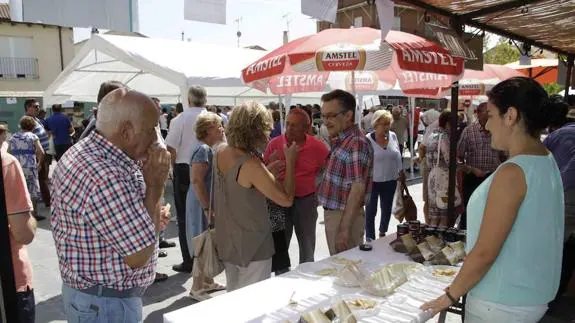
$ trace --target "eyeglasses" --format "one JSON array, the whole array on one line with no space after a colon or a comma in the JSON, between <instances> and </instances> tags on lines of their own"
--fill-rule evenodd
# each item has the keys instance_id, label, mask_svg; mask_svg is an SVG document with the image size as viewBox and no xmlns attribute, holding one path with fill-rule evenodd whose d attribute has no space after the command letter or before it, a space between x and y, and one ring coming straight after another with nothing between
<instances>
[{"instance_id":1,"label":"eyeglasses","mask_svg":"<svg viewBox=\"0 0 575 323\"><path fill-rule=\"evenodd\" d=\"M321 114L321 119L324 120L331 120L335 118L340 115L342 115L347 111L342 111L335 113Z\"/></svg>"}]
</instances>

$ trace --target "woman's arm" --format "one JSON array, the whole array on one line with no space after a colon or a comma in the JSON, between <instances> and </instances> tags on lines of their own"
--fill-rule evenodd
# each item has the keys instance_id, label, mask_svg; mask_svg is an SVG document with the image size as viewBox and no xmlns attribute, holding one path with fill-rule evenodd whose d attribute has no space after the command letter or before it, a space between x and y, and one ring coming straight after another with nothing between
<instances>
[{"instance_id":1,"label":"woman's arm","mask_svg":"<svg viewBox=\"0 0 575 323\"><path fill-rule=\"evenodd\" d=\"M298 147L293 143L289 148L284 148L284 155L286 156L285 175L283 183L276 179L270 171L265 166L261 161L254 157L247 161L241 169L246 171L245 177L250 181L252 185L268 198L277 204L284 207L289 207L293 204L293 200L295 195L295 165Z\"/></svg>"},{"instance_id":2,"label":"woman's arm","mask_svg":"<svg viewBox=\"0 0 575 323\"><path fill-rule=\"evenodd\" d=\"M37 159L37 164L39 165L43 165L44 152L43 149L40 144L39 140L35 140L34 142L36 159Z\"/></svg>"},{"instance_id":3,"label":"woman's arm","mask_svg":"<svg viewBox=\"0 0 575 323\"><path fill-rule=\"evenodd\" d=\"M201 204L203 209L208 209L210 202L209 188L205 185L205 179L207 175L209 167L207 163L199 163L193 162L190 168L190 181L193 186L194 192Z\"/></svg>"},{"instance_id":4,"label":"woman's arm","mask_svg":"<svg viewBox=\"0 0 575 323\"><path fill-rule=\"evenodd\" d=\"M518 165L510 163L502 166L495 175L490 187L477 242L466 258L463 266L449 288L448 292L454 299L458 299L469 291L483 278L497 258L512 228L519 209L527 192L527 187L523 171ZM445 295L422 306L422 310L433 309L435 314L452 303Z\"/></svg>"}]
</instances>

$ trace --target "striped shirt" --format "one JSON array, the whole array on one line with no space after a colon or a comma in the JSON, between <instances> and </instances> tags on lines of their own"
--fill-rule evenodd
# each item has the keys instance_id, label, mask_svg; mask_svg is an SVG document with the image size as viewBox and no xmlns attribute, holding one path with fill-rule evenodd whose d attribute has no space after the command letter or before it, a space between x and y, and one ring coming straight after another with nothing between
<instances>
[{"instance_id":1,"label":"striped shirt","mask_svg":"<svg viewBox=\"0 0 575 323\"><path fill-rule=\"evenodd\" d=\"M370 195L373 173L373 162L374 154L372 145L356 124L341 133L338 136L332 143L332 149L328 158L323 180L318 189L318 198L319 204L328 209L333 210L345 210L349 194L353 183L364 183L366 188L364 203L367 203Z\"/></svg>"},{"instance_id":2,"label":"striped shirt","mask_svg":"<svg viewBox=\"0 0 575 323\"><path fill-rule=\"evenodd\" d=\"M36 126L33 130L32 133L36 135L39 139L41 145L45 153L49 148L49 138L47 133L40 119L34 118L36 122Z\"/></svg>"}]
</instances>

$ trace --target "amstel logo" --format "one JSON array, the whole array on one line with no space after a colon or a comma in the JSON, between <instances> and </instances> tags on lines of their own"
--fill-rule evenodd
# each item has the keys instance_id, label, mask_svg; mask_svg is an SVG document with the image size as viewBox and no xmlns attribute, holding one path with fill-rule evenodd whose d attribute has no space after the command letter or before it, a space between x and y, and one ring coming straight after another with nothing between
<instances>
[{"instance_id":1,"label":"amstel logo","mask_svg":"<svg viewBox=\"0 0 575 323\"><path fill-rule=\"evenodd\" d=\"M378 82L379 80L377 74L374 72L367 71L365 72L355 72L355 87L355 91L376 91L378 87ZM346 88L349 91L354 91L352 81L352 73L348 73L345 78Z\"/></svg>"},{"instance_id":2,"label":"amstel logo","mask_svg":"<svg viewBox=\"0 0 575 323\"><path fill-rule=\"evenodd\" d=\"M344 46L346 47L332 46L321 50L316 53L316 66L319 71L340 71L361 70L365 67L366 59L366 54L365 50L356 47Z\"/></svg>"}]
</instances>

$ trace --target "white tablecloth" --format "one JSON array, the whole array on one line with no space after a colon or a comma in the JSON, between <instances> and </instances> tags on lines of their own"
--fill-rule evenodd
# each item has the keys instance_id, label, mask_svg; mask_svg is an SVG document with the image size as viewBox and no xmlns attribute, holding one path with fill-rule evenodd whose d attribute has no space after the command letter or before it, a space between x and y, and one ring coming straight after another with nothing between
<instances>
[{"instance_id":1,"label":"white tablecloth","mask_svg":"<svg viewBox=\"0 0 575 323\"><path fill-rule=\"evenodd\" d=\"M273 312L286 306L291 296L295 292L294 300L302 300L319 294L330 293L344 294L357 292L360 288L346 288L335 285L331 279L315 279L304 276L295 270L278 277L274 277L233 292L218 296L208 300L168 313L164 315L164 323L184 323L201 321L218 322L247 322L258 318L267 313ZM350 259L360 259L364 262L379 266L392 263L405 262L412 262L407 256L393 251L389 246L389 242L395 239L395 233L372 242L373 251L363 251L355 248L336 255Z\"/></svg>"}]
</instances>

